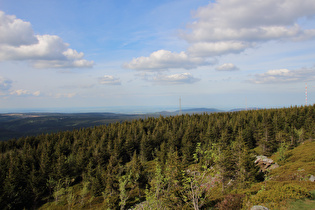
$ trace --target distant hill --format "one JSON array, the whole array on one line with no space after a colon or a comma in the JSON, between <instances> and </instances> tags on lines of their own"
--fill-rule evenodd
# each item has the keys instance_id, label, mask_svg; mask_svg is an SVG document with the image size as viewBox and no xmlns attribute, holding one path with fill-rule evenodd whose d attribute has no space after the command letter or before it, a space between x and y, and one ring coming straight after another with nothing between
<instances>
[{"instance_id":1,"label":"distant hill","mask_svg":"<svg viewBox=\"0 0 315 210\"><path fill-rule=\"evenodd\" d=\"M14 138L19 138L25 136L30 136L42 134L51 133L70 130L96 126L106 124L141 118L145 117L144 115L128 114L104 113L14 113L10 114L0 114L0 141L6 140Z\"/></svg>"},{"instance_id":2,"label":"distant hill","mask_svg":"<svg viewBox=\"0 0 315 210\"><path fill-rule=\"evenodd\" d=\"M218 109L212 108L193 108L189 109L184 109L182 110L182 114L199 114L208 113L223 112L223 111ZM164 116L170 116L177 115L179 114L179 110L178 110L171 112L167 111L157 112L153 114L156 114Z\"/></svg>"},{"instance_id":3,"label":"distant hill","mask_svg":"<svg viewBox=\"0 0 315 210\"><path fill-rule=\"evenodd\" d=\"M261 108L255 107L251 107L249 108L239 108L231 109L230 112L240 111L253 110L261 110Z\"/></svg>"},{"instance_id":4,"label":"distant hill","mask_svg":"<svg viewBox=\"0 0 315 210\"><path fill-rule=\"evenodd\" d=\"M120 114L108 112L82 113L16 113L0 114L0 141L8 140L14 138L19 138L25 136L33 136L37 135L83 128L118 122L122 122L128 120L150 117L169 116L174 116L179 115L179 110L174 111L166 111L144 114ZM212 108L190 108L188 109L183 109L181 114L197 114L223 112L223 110ZM241 108L231 110L232 112L246 110ZM253 110L257 108L249 108Z\"/></svg>"}]
</instances>

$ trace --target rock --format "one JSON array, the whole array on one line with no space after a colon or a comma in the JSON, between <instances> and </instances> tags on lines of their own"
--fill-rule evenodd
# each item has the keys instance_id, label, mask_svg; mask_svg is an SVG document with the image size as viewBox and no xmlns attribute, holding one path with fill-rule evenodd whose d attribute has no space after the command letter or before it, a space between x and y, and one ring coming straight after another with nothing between
<instances>
[{"instance_id":1,"label":"rock","mask_svg":"<svg viewBox=\"0 0 315 210\"><path fill-rule=\"evenodd\" d=\"M315 180L315 176L313 175L311 175L309 179L309 181L314 182Z\"/></svg>"},{"instance_id":2,"label":"rock","mask_svg":"<svg viewBox=\"0 0 315 210\"><path fill-rule=\"evenodd\" d=\"M254 206L250 209L253 210L270 210L268 208L260 205L256 205L258 206Z\"/></svg>"},{"instance_id":3,"label":"rock","mask_svg":"<svg viewBox=\"0 0 315 210\"><path fill-rule=\"evenodd\" d=\"M259 155L261 156L256 156L256 158L255 163L259 166L261 170L260 171L264 172L268 169L270 169L271 170L276 168L280 166L278 164L274 164L274 161L271 159L265 156Z\"/></svg>"},{"instance_id":4,"label":"rock","mask_svg":"<svg viewBox=\"0 0 315 210\"><path fill-rule=\"evenodd\" d=\"M276 163L272 165L268 168L271 170L278 168L280 166Z\"/></svg>"}]
</instances>

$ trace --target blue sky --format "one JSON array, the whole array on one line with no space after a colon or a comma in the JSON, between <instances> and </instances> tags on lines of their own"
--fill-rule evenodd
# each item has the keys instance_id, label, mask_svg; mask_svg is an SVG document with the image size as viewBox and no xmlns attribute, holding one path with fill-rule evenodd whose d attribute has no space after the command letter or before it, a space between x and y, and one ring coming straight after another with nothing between
<instances>
[{"instance_id":1,"label":"blue sky","mask_svg":"<svg viewBox=\"0 0 315 210\"><path fill-rule=\"evenodd\" d=\"M65 1L15 0L0 0L0 109L59 109L63 108L72 109L95 107L147 107L168 106L177 107L180 96L183 107L211 107L225 109L240 107L283 107L305 104L305 83L308 88L308 104L314 104L315 97L315 0L267 0L263 1L231 0L207 1L203 0L162 0L156 1L134 0L92 0L88 1L70 0Z\"/></svg>"}]
</instances>

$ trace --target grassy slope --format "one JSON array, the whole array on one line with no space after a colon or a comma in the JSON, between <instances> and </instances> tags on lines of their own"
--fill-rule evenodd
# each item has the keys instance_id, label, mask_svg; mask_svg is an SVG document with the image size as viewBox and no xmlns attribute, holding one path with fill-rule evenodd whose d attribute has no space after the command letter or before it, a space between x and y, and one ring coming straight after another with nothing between
<instances>
[{"instance_id":1,"label":"grassy slope","mask_svg":"<svg viewBox=\"0 0 315 210\"><path fill-rule=\"evenodd\" d=\"M285 206L285 209L296 210L300 209L311 210L315 210L315 183L308 181L310 175L315 175L315 141L310 142L306 142L298 147L292 150L287 152L288 156L287 162L282 166L277 169L275 169L272 173L275 179L280 180L295 180L301 182L308 182L307 188L310 192L311 196L310 198L303 199L290 202Z\"/></svg>"},{"instance_id":2,"label":"grassy slope","mask_svg":"<svg viewBox=\"0 0 315 210\"><path fill-rule=\"evenodd\" d=\"M315 176L315 140L302 143L300 146L286 152L287 159L280 167L271 171L268 177L268 181L250 186L252 187L241 192L247 194L247 201L245 202L245 208L255 205L262 205L267 207L270 209L315 209L315 197L314 193L315 187L315 183L308 180L311 174ZM277 160L277 153L272 156L272 160Z\"/></svg>"},{"instance_id":3,"label":"grassy slope","mask_svg":"<svg viewBox=\"0 0 315 210\"><path fill-rule=\"evenodd\" d=\"M287 159L284 164L280 167L272 171L271 175L273 178L273 180L280 181L289 181L294 180L301 181L305 179L309 178L310 174L315 175L315 141L308 141L303 143L299 146L293 149L286 152ZM272 158L276 159L277 158L277 154L275 154Z\"/></svg>"},{"instance_id":4,"label":"grassy slope","mask_svg":"<svg viewBox=\"0 0 315 210\"><path fill-rule=\"evenodd\" d=\"M310 200L311 199L307 199L303 200L298 200L291 203L286 207L290 210L302 210L300 209L307 210L314 210L315 208L315 201L314 199Z\"/></svg>"}]
</instances>

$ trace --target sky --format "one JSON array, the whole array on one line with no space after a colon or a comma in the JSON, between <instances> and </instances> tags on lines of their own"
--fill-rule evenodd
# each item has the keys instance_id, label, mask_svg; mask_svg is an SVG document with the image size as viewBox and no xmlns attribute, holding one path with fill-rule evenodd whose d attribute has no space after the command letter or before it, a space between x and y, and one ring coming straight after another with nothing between
<instances>
[{"instance_id":1,"label":"sky","mask_svg":"<svg viewBox=\"0 0 315 210\"><path fill-rule=\"evenodd\" d=\"M224 109L251 107L268 108L306 105L306 84L307 86L307 104L315 104L315 0L219 0L215 1L197 0L161 0L157 1L137 0L54 0L50 1L32 0L0 0L0 111L25 109L34 110L93 110L97 107L103 111L114 111L120 108L138 109L152 107L179 107L179 97L182 107L200 107Z\"/></svg>"}]
</instances>

